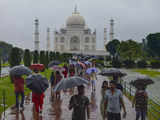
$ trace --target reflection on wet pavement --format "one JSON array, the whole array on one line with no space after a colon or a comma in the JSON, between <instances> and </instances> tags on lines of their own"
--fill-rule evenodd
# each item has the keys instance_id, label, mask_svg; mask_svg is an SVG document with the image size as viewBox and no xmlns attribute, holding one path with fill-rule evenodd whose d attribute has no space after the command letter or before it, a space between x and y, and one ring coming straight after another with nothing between
<instances>
[{"instance_id":1,"label":"reflection on wet pavement","mask_svg":"<svg viewBox=\"0 0 160 120\"><path fill-rule=\"evenodd\" d=\"M5 120L71 120L72 113L73 112L68 110L68 106L69 102L70 99L73 94L69 89L68 92L61 92L61 99L59 100L51 100L50 93L50 87L45 93L45 98L43 107L43 111L42 116L37 115L34 111L33 109L33 105L31 102L31 96L27 97L26 96L25 106L25 110L20 112L16 112L10 109L9 108L6 112L6 116ZM85 95L89 97L90 101L90 120L102 120L101 115L100 109L101 93L100 95L101 87L102 83L105 78L101 76L98 76L98 80L96 82L96 90L95 92L91 92L91 88L89 85L89 87L87 86L85 91L86 91ZM129 102L126 104L129 104L127 107L129 106L130 108L127 108L128 112L129 111L131 107L130 105ZM74 94L78 93L77 92L77 90L75 88ZM135 114L131 115L133 116ZM132 113L134 112L130 112Z\"/></svg>"}]
</instances>

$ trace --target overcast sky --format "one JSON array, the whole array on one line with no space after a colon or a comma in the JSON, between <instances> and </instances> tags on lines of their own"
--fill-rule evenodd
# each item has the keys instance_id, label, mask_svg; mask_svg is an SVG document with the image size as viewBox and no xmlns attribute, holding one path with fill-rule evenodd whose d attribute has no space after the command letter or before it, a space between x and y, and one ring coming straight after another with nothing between
<instances>
[{"instance_id":1,"label":"overcast sky","mask_svg":"<svg viewBox=\"0 0 160 120\"><path fill-rule=\"evenodd\" d=\"M22 48L28 48L33 49L34 47L33 39L34 27L34 19L38 18L40 22L40 43L41 48L46 49L46 30L49 26L53 32L55 28L58 29L66 24L65 23L68 16L72 14L75 4L77 4L79 13L84 17L86 22L91 29L97 28L97 48L99 49L103 47L103 33L104 25L109 29L109 21L112 17L115 21L115 38L122 40L126 40L131 39L139 41L143 38L149 33L160 32L160 12L159 14L160 9L159 4L160 6L160 0L0 0L0 40L8 42L13 44ZM53 43L53 38L53 34L51 34L51 43ZM51 45L53 48L53 44Z\"/></svg>"}]
</instances>

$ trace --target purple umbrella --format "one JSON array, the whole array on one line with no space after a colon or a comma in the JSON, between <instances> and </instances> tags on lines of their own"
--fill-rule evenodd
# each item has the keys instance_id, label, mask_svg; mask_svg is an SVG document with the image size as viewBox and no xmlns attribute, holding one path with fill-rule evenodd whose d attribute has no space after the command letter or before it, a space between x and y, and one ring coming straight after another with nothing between
<instances>
[{"instance_id":1,"label":"purple umbrella","mask_svg":"<svg viewBox=\"0 0 160 120\"><path fill-rule=\"evenodd\" d=\"M94 72L98 72L98 70L94 67L90 68L89 67L86 71L87 74L90 74Z\"/></svg>"}]
</instances>

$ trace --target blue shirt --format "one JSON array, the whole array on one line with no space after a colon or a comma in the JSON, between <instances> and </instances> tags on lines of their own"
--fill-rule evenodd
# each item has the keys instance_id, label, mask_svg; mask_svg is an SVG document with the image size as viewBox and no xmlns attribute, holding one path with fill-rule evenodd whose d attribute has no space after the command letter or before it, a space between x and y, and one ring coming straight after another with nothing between
<instances>
[{"instance_id":1,"label":"blue shirt","mask_svg":"<svg viewBox=\"0 0 160 120\"><path fill-rule=\"evenodd\" d=\"M105 99L106 100L108 101L107 108L107 112L116 113L120 113L121 112L120 107L121 102L120 104L120 98L122 98L122 92L120 90L116 89L115 90L113 96L111 90L107 90L106 92Z\"/></svg>"}]
</instances>

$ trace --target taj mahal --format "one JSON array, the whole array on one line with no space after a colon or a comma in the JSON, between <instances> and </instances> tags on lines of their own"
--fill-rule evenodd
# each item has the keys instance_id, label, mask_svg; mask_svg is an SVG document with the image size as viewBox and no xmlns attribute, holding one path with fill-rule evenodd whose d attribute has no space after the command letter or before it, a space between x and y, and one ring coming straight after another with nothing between
<instances>
[{"instance_id":1,"label":"taj mahal","mask_svg":"<svg viewBox=\"0 0 160 120\"><path fill-rule=\"evenodd\" d=\"M51 29L47 28L47 43L46 47L48 51L53 51L63 53L72 53L76 54L95 55L108 55L104 48L100 50L100 49L98 50L96 46L97 45L96 28L95 30L91 30L86 24L86 22L83 16L81 16L77 9L77 7L76 6L71 16L68 17L65 23L65 26L59 29L54 31L54 37L53 42L50 41L50 30ZM35 50L38 50L39 52L39 42L40 44L39 37L39 26L38 28L39 22L37 18L35 21L35 31L34 36ZM104 28L104 45L105 45L107 41L106 34L106 28ZM113 27L112 28L110 34L110 38L113 39ZM52 43L53 45L54 47L51 49L50 47ZM114 26L113 25L113 21L111 25Z\"/></svg>"}]
</instances>

